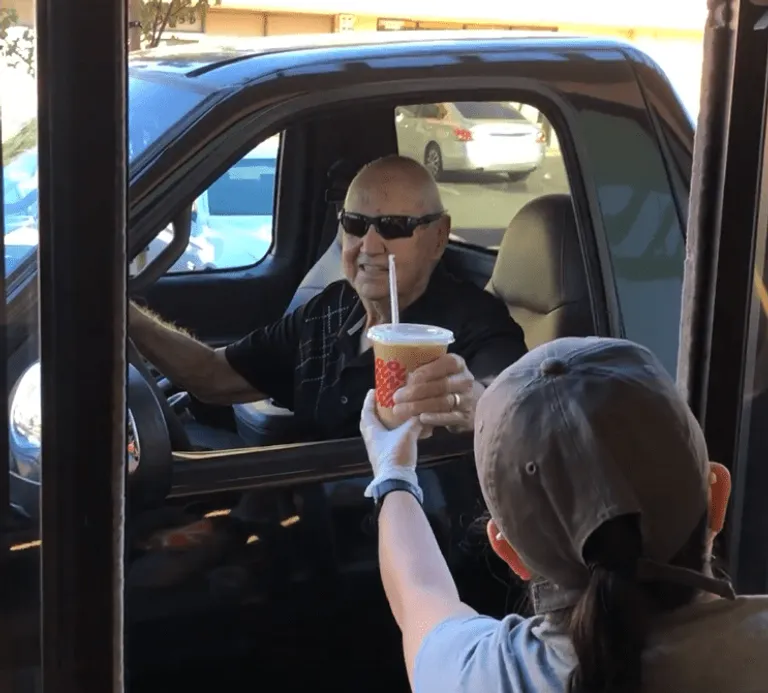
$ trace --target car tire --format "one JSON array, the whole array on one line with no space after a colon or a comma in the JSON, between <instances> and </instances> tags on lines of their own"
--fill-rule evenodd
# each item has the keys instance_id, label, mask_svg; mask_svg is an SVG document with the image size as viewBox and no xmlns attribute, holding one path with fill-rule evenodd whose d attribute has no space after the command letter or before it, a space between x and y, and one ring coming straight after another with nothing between
<instances>
[{"instance_id":1,"label":"car tire","mask_svg":"<svg viewBox=\"0 0 768 693\"><path fill-rule=\"evenodd\" d=\"M512 182L522 182L526 181L531 174L531 172L507 172L506 174L509 181Z\"/></svg>"},{"instance_id":2,"label":"car tire","mask_svg":"<svg viewBox=\"0 0 768 693\"><path fill-rule=\"evenodd\" d=\"M439 145L431 141L426 147L424 157L424 165L431 173L435 180L440 180L444 172L442 154Z\"/></svg>"}]
</instances>

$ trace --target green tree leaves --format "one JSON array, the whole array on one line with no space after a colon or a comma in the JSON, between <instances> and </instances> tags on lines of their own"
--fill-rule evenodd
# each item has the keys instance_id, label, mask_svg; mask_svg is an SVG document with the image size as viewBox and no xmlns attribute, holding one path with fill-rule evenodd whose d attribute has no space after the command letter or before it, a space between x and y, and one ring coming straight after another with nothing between
<instances>
[{"instance_id":1,"label":"green tree leaves","mask_svg":"<svg viewBox=\"0 0 768 693\"><path fill-rule=\"evenodd\" d=\"M35 53L34 35L31 29L24 27L18 27L18 16L15 10L11 9L0 8L0 59L4 60L10 67L25 67L31 75L34 75L36 66Z\"/></svg>"},{"instance_id":2,"label":"green tree leaves","mask_svg":"<svg viewBox=\"0 0 768 693\"><path fill-rule=\"evenodd\" d=\"M195 24L204 17L209 5L209 0L141 0L141 25L142 37L145 47L152 48L158 46L165 31L186 24Z\"/></svg>"}]
</instances>

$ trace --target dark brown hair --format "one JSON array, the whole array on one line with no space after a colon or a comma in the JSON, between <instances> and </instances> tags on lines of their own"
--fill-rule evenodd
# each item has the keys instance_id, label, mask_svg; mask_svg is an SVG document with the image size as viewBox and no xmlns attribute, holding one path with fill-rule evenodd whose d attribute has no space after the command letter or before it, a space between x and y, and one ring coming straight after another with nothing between
<instances>
[{"instance_id":1,"label":"dark brown hair","mask_svg":"<svg viewBox=\"0 0 768 693\"><path fill-rule=\"evenodd\" d=\"M642 656L654 616L689 604L696 597L696 588L658 583L640 584L634 578L636 563L642 552L640 529L637 516L624 516L604 523L588 540L582 553L591 573L589 585L576 606L550 615L565 626L573 645L578 662L570 676L567 689L568 693L639 693L642 687ZM706 515L694 531L686 545L670 563L699 571L704 568L708 525Z\"/></svg>"}]
</instances>

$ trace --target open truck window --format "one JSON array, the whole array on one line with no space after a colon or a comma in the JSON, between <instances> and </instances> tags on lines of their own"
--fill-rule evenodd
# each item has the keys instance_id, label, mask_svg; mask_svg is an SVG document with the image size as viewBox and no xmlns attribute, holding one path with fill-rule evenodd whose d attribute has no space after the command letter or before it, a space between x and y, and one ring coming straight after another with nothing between
<instances>
[{"instance_id":1,"label":"open truck window","mask_svg":"<svg viewBox=\"0 0 768 693\"><path fill-rule=\"evenodd\" d=\"M567 174L557 136L542 113L532 107L527 108L527 117L509 103L479 101L438 104L446 112L447 118L434 120L425 112L426 108L438 108L435 104L411 105L394 110L399 153L424 164L437 179L444 205L452 220L452 241L497 251L508 225L525 204L538 197L549 194L570 194Z\"/></svg>"}]
</instances>

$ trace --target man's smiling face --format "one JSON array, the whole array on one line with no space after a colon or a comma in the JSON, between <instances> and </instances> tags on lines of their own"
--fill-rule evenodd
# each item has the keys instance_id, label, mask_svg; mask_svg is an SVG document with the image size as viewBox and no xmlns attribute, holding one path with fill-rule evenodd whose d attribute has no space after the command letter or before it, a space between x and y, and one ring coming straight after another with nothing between
<instances>
[{"instance_id":1,"label":"man's smiling face","mask_svg":"<svg viewBox=\"0 0 768 693\"><path fill-rule=\"evenodd\" d=\"M446 216L418 227L410 238L384 239L372 225L361 239L342 230L342 259L345 276L364 302L376 302L387 301L389 296L388 255L394 254L397 270L398 292L407 304L419 296L425 287L434 265L443 252L449 231L450 219ZM422 217L442 211L442 206L437 188L429 173L415 162L392 157L375 162L360 172L350 186L345 203L345 212L374 218L386 216Z\"/></svg>"}]
</instances>

